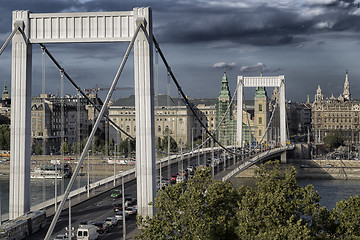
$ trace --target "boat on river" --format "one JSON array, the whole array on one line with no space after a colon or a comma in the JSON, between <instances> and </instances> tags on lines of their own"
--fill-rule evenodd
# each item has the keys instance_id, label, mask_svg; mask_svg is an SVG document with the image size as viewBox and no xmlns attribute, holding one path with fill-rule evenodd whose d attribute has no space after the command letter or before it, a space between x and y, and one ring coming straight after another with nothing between
<instances>
[{"instance_id":1,"label":"boat on river","mask_svg":"<svg viewBox=\"0 0 360 240\"><path fill-rule=\"evenodd\" d=\"M31 173L31 178L34 179L61 179L69 177L71 177L72 173L72 168L68 164L64 164L64 167L58 166L52 165L54 166L40 167L35 167L33 171Z\"/></svg>"}]
</instances>

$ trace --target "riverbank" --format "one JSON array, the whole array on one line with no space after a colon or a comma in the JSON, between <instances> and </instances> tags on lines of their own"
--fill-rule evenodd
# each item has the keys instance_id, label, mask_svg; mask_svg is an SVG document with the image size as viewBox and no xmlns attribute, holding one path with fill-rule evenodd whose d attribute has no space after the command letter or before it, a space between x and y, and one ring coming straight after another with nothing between
<instances>
[{"instance_id":1,"label":"riverbank","mask_svg":"<svg viewBox=\"0 0 360 240\"><path fill-rule=\"evenodd\" d=\"M89 159L90 174L94 177L105 177L110 176L114 174L114 164L107 163L107 158L100 156L90 156ZM74 170L76 166L78 161L78 157L70 156L37 156L35 155L31 157L31 167L32 171L35 167L51 166L51 160L56 160L62 162L69 163L73 170ZM1 161L0 166L0 175L9 175L10 171L10 162ZM117 173L128 170L135 167L135 165L125 164L115 164L115 172ZM80 170L80 174L87 174L87 164L88 159L86 158L82 167Z\"/></svg>"},{"instance_id":2,"label":"riverbank","mask_svg":"<svg viewBox=\"0 0 360 240\"><path fill-rule=\"evenodd\" d=\"M299 179L308 179L341 180L360 180L360 160L323 160L325 159L307 160L289 159L287 164L281 164L279 168L283 171L292 167L290 166L294 166L296 170L296 177ZM249 178L254 176L254 170L259 166L252 166L252 167L240 173L235 177L244 178Z\"/></svg>"}]
</instances>

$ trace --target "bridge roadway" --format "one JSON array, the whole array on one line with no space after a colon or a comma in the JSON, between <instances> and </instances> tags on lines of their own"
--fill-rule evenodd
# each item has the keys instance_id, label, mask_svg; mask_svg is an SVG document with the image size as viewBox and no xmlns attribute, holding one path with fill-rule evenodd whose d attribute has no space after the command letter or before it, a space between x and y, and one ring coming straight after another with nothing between
<instances>
[{"instance_id":1,"label":"bridge roadway","mask_svg":"<svg viewBox=\"0 0 360 240\"><path fill-rule=\"evenodd\" d=\"M93 197L86 200L81 200L87 196L78 197L74 196L72 202L71 212L72 218L71 223L76 231L81 220L101 221L110 216L114 216L113 203L121 201L121 199L114 199L110 197L110 192L113 187L103 186L103 189L97 189L101 193L92 192ZM222 162L214 168L215 179L220 180L234 176L235 172L239 173L239 167L245 164L245 168L243 170L265 158L255 156L250 159L249 157L235 162L232 157L227 158L226 162ZM58 234L65 233L65 227L69 226L68 219L68 208L62 212L52 235L52 239ZM123 235L122 222L119 221L119 224L109 231L108 233L100 234L99 240L122 239ZM206 151L207 157L202 156L198 157L196 153L193 156L189 155L183 160L183 167L185 168L190 165L197 165L200 160L200 164L205 164L206 159L211 156L211 151ZM126 229L127 235L126 239L132 239L137 232L136 220L136 216L130 216L126 221ZM126 181L125 186L125 197L129 196L136 197L136 179ZM43 239L46 233L48 225L37 233L27 238L31 240ZM180 160L174 161L173 159L171 166L171 175L176 173L180 169L182 164ZM168 173L167 160L165 159L162 164L162 176L167 179ZM48 209L47 212L51 214L48 219L48 224L51 222L53 209ZM122 185L117 185L116 188L120 189ZM269 157L269 154L259 153Z\"/></svg>"}]
</instances>

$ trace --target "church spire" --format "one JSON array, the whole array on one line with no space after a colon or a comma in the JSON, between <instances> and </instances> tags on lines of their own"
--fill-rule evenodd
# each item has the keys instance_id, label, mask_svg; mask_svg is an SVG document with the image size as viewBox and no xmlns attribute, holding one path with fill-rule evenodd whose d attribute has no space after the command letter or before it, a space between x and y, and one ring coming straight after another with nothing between
<instances>
[{"instance_id":1,"label":"church spire","mask_svg":"<svg viewBox=\"0 0 360 240\"><path fill-rule=\"evenodd\" d=\"M267 98L267 93L265 87L256 87L255 98L259 97L262 98ZM263 77L263 72L261 70L260 74L260 77Z\"/></svg>"},{"instance_id":2,"label":"church spire","mask_svg":"<svg viewBox=\"0 0 360 240\"><path fill-rule=\"evenodd\" d=\"M3 101L4 100L9 98L9 95L7 87L7 81L5 80L4 88L2 96Z\"/></svg>"},{"instance_id":3,"label":"church spire","mask_svg":"<svg viewBox=\"0 0 360 240\"><path fill-rule=\"evenodd\" d=\"M315 97L315 101L314 102L322 101L323 100L323 96L322 91L320 87L320 85L318 85L318 86Z\"/></svg>"},{"instance_id":4,"label":"church spire","mask_svg":"<svg viewBox=\"0 0 360 240\"><path fill-rule=\"evenodd\" d=\"M348 70L346 70L346 74L344 86L343 97L345 101L348 100L352 99L351 98L350 87L348 77Z\"/></svg>"},{"instance_id":5,"label":"church spire","mask_svg":"<svg viewBox=\"0 0 360 240\"><path fill-rule=\"evenodd\" d=\"M225 70L224 73L222 80L222 83L220 91L219 96L218 98L223 100L227 100L231 98L230 95L230 91L229 89L227 76Z\"/></svg>"}]
</instances>

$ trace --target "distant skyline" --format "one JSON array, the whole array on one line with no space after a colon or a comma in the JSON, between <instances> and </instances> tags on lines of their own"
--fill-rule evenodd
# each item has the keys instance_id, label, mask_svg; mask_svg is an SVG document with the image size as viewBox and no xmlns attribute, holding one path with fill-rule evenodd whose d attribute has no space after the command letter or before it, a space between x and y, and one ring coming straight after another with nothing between
<instances>
[{"instance_id":1,"label":"distant skyline","mask_svg":"<svg viewBox=\"0 0 360 240\"><path fill-rule=\"evenodd\" d=\"M286 75L286 100L305 101L308 94L312 102L318 85L322 88L325 97L338 96L342 93L345 79L345 71L348 70L352 99L360 99L360 69L359 64L360 42L360 0L278 0L274 1L252 0L226 0L222 1L192 0L117 1L113 0L30 0L4 0L0 7L0 44L2 45L11 32L12 10L29 10L34 13L114 11L128 11L135 7L148 6L152 7L154 33L185 94L193 98L214 98L218 96L224 69L226 69L231 93L235 90L237 75L256 76L262 71L265 76ZM82 89L91 88L97 84L101 87L109 87L126 49L127 44L121 43L107 44L47 44L48 48ZM33 45L33 96L41 94L41 48L37 45ZM47 57L46 62L46 92L55 94L60 91L60 79L59 72ZM6 79L10 89L11 45L5 51L0 57L0 84L1 90ZM133 59L131 56L117 87L133 87ZM166 70L160 66L159 79L159 92L166 94ZM134 90L118 90L113 99L130 95ZM65 93L76 94L75 90L66 82ZM172 84L171 95L177 97L177 91ZM253 97L250 90L246 98ZM267 95L271 96L272 91L270 88Z\"/></svg>"}]
</instances>

